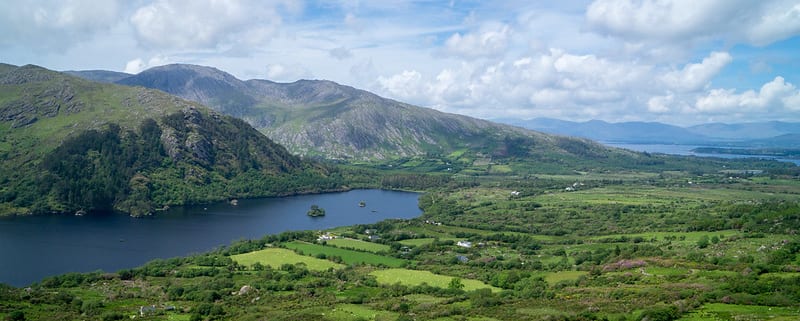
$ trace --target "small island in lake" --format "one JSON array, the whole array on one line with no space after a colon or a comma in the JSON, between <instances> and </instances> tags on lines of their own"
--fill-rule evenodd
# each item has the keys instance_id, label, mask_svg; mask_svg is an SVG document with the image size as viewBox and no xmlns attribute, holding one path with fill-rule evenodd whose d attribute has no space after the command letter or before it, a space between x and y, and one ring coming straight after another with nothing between
<instances>
[{"instance_id":1,"label":"small island in lake","mask_svg":"<svg viewBox=\"0 0 800 321\"><path fill-rule=\"evenodd\" d=\"M308 212L307 213L308 216L316 217L325 215L325 210L317 205L312 205Z\"/></svg>"}]
</instances>

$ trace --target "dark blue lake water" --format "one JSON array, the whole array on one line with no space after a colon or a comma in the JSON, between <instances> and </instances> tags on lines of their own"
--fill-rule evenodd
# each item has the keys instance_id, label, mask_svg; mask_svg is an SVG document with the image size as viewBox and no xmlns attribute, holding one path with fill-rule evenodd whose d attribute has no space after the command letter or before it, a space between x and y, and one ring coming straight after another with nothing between
<instances>
[{"instance_id":1,"label":"dark blue lake water","mask_svg":"<svg viewBox=\"0 0 800 321\"><path fill-rule=\"evenodd\" d=\"M622 148L635 151L654 153L659 153L677 155L688 155L702 157L713 157L733 159L736 158L751 158L774 159L780 161L793 163L800 166L800 159L789 159L766 155L746 155L724 154L714 154L696 153L691 150L700 147L714 147L712 146L686 145L656 144L636 144L609 142L601 142L608 146Z\"/></svg>"},{"instance_id":2,"label":"dark blue lake water","mask_svg":"<svg viewBox=\"0 0 800 321\"><path fill-rule=\"evenodd\" d=\"M0 219L0 282L16 286L24 286L48 276L70 272L111 271L139 266L155 258L166 258L207 251L240 239L253 239L290 230L317 230L356 224L372 223L391 218L412 218L420 215L417 193L376 190L355 190L348 192L275 198L240 200L237 206L221 204L175 208L152 217L138 219L119 214L89 215L79 217L70 215L22 217ZM327 210L324 217L310 217L305 214L313 203ZM359 201L366 201L366 207L359 207Z\"/></svg>"}]
</instances>

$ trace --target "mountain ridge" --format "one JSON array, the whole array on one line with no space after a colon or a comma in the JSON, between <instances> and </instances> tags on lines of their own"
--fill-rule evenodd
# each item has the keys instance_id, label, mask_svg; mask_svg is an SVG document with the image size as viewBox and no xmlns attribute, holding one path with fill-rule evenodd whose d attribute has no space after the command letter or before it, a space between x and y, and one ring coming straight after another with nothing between
<instances>
[{"instance_id":1,"label":"mountain ridge","mask_svg":"<svg viewBox=\"0 0 800 321\"><path fill-rule=\"evenodd\" d=\"M149 69L131 77L120 80L119 84L138 86L157 89L205 104L221 112L242 118L296 154L306 157L317 157L335 160L377 161L434 154L446 154L465 149L475 153L501 153L508 147L502 144L507 139L518 138L530 141L532 146L546 146L561 153L572 154L568 150L558 147L557 143L567 138L556 138L533 131L461 115L450 114L381 97L370 92L326 80L301 80L291 83L284 83L255 79L244 81L213 67L173 64ZM587 146L595 143L583 141ZM595 146L587 149L603 149Z\"/></svg>"}]
</instances>

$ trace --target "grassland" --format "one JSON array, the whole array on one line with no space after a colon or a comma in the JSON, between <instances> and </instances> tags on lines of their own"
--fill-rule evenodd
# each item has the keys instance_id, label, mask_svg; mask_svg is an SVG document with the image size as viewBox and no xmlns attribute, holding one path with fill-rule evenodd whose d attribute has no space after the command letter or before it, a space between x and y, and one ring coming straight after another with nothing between
<instances>
[{"instance_id":1,"label":"grassland","mask_svg":"<svg viewBox=\"0 0 800 321\"><path fill-rule=\"evenodd\" d=\"M286 247L303 253L307 255L325 257L339 257L344 264L368 264L377 266L400 267L407 263L401 259L364 252L345 249L330 246L326 246L302 242L292 242L284 244Z\"/></svg>"},{"instance_id":2,"label":"grassland","mask_svg":"<svg viewBox=\"0 0 800 321\"><path fill-rule=\"evenodd\" d=\"M435 274L428 271L423 271L404 269L386 269L373 271L370 275L375 276L379 283L390 285L398 283L409 286L416 286L424 284L441 288L447 288L455 277ZM461 279L463 286L463 290L470 291L487 288L493 291L499 291L500 289L491 286L477 280Z\"/></svg>"},{"instance_id":3,"label":"grassland","mask_svg":"<svg viewBox=\"0 0 800 321\"><path fill-rule=\"evenodd\" d=\"M399 313L382 310L375 310L363 305L347 304L340 304L324 315L327 319L339 321L357 320L392 321L396 320L399 315Z\"/></svg>"},{"instance_id":4,"label":"grassland","mask_svg":"<svg viewBox=\"0 0 800 321\"><path fill-rule=\"evenodd\" d=\"M269 248L261 250L232 256L230 257L240 265L251 266L257 262L265 266L271 266L276 269L285 264L295 265L296 264L304 264L309 270L322 271L331 268L341 268L343 265L326 260L300 255L290 250L278 248Z\"/></svg>"},{"instance_id":5,"label":"grassland","mask_svg":"<svg viewBox=\"0 0 800 321\"><path fill-rule=\"evenodd\" d=\"M784 321L792 321L797 320L800 315L800 307L775 307L752 305L743 305L729 304L714 303L705 305L697 311L693 312L688 315L681 318L677 321L706 321L729 320L761 320Z\"/></svg>"},{"instance_id":6,"label":"grassland","mask_svg":"<svg viewBox=\"0 0 800 321\"><path fill-rule=\"evenodd\" d=\"M348 249L352 249L376 253L387 252L391 249L388 245L364 241L348 238L335 238L337 239L327 240L326 244L341 248Z\"/></svg>"}]
</instances>

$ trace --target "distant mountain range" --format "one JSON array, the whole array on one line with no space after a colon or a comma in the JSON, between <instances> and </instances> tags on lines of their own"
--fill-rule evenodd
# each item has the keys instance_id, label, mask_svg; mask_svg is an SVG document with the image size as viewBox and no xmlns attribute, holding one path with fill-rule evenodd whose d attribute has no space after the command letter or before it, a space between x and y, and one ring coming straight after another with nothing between
<instances>
[{"instance_id":1,"label":"distant mountain range","mask_svg":"<svg viewBox=\"0 0 800 321\"><path fill-rule=\"evenodd\" d=\"M221 114L201 105L156 90L99 83L30 65L19 67L0 63L0 182L0 215L57 212L71 213L98 210L114 210L136 215L147 215L164 206L225 200L230 198L264 196L319 190L326 174L324 168L296 157L241 120Z\"/></svg>"},{"instance_id":2,"label":"distant mountain range","mask_svg":"<svg viewBox=\"0 0 800 321\"><path fill-rule=\"evenodd\" d=\"M582 137L605 142L648 144L718 145L723 146L800 148L800 142L797 138L800 133L800 123L791 123L774 121L770 122L732 124L715 123L704 124L687 127L682 127L655 122L632 122L610 123L598 120L594 120L583 122L576 122L546 118L537 118L529 120L505 119L497 119L496 121L553 134Z\"/></svg>"},{"instance_id":3,"label":"distant mountain range","mask_svg":"<svg viewBox=\"0 0 800 321\"><path fill-rule=\"evenodd\" d=\"M131 74L120 72L101 70L85 70L79 71L70 70L62 72L64 73L89 80L106 83L113 83L122 79L132 76Z\"/></svg>"}]
</instances>

